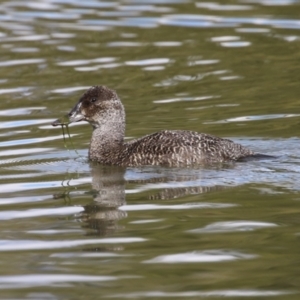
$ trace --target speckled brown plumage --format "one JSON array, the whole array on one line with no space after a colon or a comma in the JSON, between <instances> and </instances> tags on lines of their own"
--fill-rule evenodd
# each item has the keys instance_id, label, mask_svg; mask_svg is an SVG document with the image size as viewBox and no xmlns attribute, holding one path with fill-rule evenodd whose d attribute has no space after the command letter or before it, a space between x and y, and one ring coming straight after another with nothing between
<instances>
[{"instance_id":1,"label":"speckled brown plumage","mask_svg":"<svg viewBox=\"0 0 300 300\"><path fill-rule=\"evenodd\" d=\"M89 151L89 158L94 161L104 164L127 166L156 165L177 167L203 165L208 165L239 160L248 157L257 155L252 151L230 140L221 138L206 134L189 131L179 130L163 130L126 143L124 142L125 128L125 112L122 104L115 91L103 86L94 86L87 90L76 105L69 114L70 122L87 121L93 126L93 131Z\"/></svg>"}]
</instances>

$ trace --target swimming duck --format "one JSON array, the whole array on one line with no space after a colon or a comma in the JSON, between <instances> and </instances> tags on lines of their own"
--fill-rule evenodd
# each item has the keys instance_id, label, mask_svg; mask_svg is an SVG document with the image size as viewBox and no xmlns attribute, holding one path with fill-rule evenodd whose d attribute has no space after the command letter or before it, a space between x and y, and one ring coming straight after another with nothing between
<instances>
[{"instance_id":1,"label":"swimming duck","mask_svg":"<svg viewBox=\"0 0 300 300\"><path fill-rule=\"evenodd\" d=\"M253 151L228 139L225 139L207 134L183 130L164 130L127 142L124 141L125 131L125 112L123 104L115 91L105 86L93 86L86 91L81 97L78 102L68 114L69 123L84 121L88 122L92 125L93 129L89 150L89 159L107 165L132 166L157 165L163 166L178 167L199 166L217 164L242 160L246 158L269 157L269 156L253 152ZM61 124L58 120L52 123L55 126Z\"/></svg>"}]
</instances>

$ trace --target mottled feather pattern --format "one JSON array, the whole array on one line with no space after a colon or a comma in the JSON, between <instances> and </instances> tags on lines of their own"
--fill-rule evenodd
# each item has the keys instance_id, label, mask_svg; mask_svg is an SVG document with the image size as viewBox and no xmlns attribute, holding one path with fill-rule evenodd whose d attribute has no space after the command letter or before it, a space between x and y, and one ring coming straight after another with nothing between
<instances>
[{"instance_id":1,"label":"mottled feather pattern","mask_svg":"<svg viewBox=\"0 0 300 300\"><path fill-rule=\"evenodd\" d=\"M154 165L177 166L185 166L209 164L226 162L227 161L235 161L241 158L254 154L254 152L246 148L227 139L224 139L205 134L189 131L172 131L164 130L130 142L124 145L123 154L121 160L123 165Z\"/></svg>"},{"instance_id":2,"label":"mottled feather pattern","mask_svg":"<svg viewBox=\"0 0 300 300\"><path fill-rule=\"evenodd\" d=\"M165 166L179 167L201 165L208 165L233 161L257 155L254 152L230 140L221 138L206 134L191 131L177 130L163 130L126 143L124 142L125 126L125 111L121 101L117 96L116 92L104 86L95 86L86 91L80 99L76 106L71 110L70 114L76 120L87 120L93 127L93 132L90 145L89 154L89 158L94 161L104 164L126 166L158 165ZM81 118L74 117L74 114L78 114Z\"/></svg>"}]
</instances>

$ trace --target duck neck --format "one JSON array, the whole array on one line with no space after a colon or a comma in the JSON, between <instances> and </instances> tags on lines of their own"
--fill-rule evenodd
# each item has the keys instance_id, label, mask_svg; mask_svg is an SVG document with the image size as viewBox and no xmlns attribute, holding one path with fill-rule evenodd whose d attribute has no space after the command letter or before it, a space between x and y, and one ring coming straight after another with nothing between
<instances>
[{"instance_id":1,"label":"duck neck","mask_svg":"<svg viewBox=\"0 0 300 300\"><path fill-rule=\"evenodd\" d=\"M101 123L93 126L93 131L89 151L89 158L92 160L97 161L104 164L116 164L117 161L122 151L124 143L125 127L125 118L124 114L108 114L106 117L102 118Z\"/></svg>"}]
</instances>

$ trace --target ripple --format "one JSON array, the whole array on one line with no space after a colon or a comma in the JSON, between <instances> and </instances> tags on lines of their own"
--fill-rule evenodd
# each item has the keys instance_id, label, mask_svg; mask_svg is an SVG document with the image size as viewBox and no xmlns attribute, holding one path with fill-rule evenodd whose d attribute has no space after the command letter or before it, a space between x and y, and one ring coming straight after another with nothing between
<instances>
[{"instance_id":1,"label":"ripple","mask_svg":"<svg viewBox=\"0 0 300 300\"><path fill-rule=\"evenodd\" d=\"M46 216L67 215L71 215L82 212L84 209L81 207L61 207L57 208L36 209L31 209L23 211L6 211L0 212L0 220L10 220L24 218L29 218Z\"/></svg>"},{"instance_id":2,"label":"ripple","mask_svg":"<svg viewBox=\"0 0 300 300\"><path fill-rule=\"evenodd\" d=\"M101 58L89 59L90 60L84 59L74 60L61 62L57 63L57 65L62 66L79 66L88 64L93 63L109 63L114 61L117 59L114 57L99 57Z\"/></svg>"},{"instance_id":3,"label":"ripple","mask_svg":"<svg viewBox=\"0 0 300 300\"><path fill-rule=\"evenodd\" d=\"M202 96L200 97L188 97L176 98L160 100L154 100L153 103L171 103L184 101L199 101L208 100L213 98L217 98L219 96Z\"/></svg>"},{"instance_id":4,"label":"ripple","mask_svg":"<svg viewBox=\"0 0 300 300\"><path fill-rule=\"evenodd\" d=\"M172 61L168 58L155 58L151 59L140 60L132 61L126 61L125 64L131 66L144 66L160 64L166 64L171 62Z\"/></svg>"},{"instance_id":5,"label":"ripple","mask_svg":"<svg viewBox=\"0 0 300 300\"><path fill-rule=\"evenodd\" d=\"M65 248L69 248L81 246L103 244L115 244L130 243L143 242L147 240L147 239L135 237L125 237L123 238L107 238L97 239L75 240L51 241L29 240L0 240L0 251L14 251L37 250L58 249Z\"/></svg>"},{"instance_id":6,"label":"ripple","mask_svg":"<svg viewBox=\"0 0 300 300\"><path fill-rule=\"evenodd\" d=\"M74 30L89 31L97 31L97 32L101 31L105 31L109 29L109 27L108 26L92 25L88 25L84 24L84 25L68 23L60 23L62 22L54 24L52 25L55 26L59 28L70 29Z\"/></svg>"},{"instance_id":7,"label":"ripple","mask_svg":"<svg viewBox=\"0 0 300 300\"><path fill-rule=\"evenodd\" d=\"M180 4L190 2L189 0L130 0L131 3L138 3L138 4L140 3L145 4L143 3L157 4L161 4L163 2L165 4Z\"/></svg>"},{"instance_id":8,"label":"ripple","mask_svg":"<svg viewBox=\"0 0 300 300\"><path fill-rule=\"evenodd\" d=\"M38 18L54 20L76 20L80 18L80 15L76 14L72 13L74 14L68 13L67 15L66 13L43 11L26 11L22 12L13 12L13 14L14 18L19 19L30 19Z\"/></svg>"},{"instance_id":9,"label":"ripple","mask_svg":"<svg viewBox=\"0 0 300 300\"><path fill-rule=\"evenodd\" d=\"M269 115L258 115L248 116L244 116L233 118L226 119L214 122L207 122L207 124L208 124L227 123L228 122L244 122L251 121L266 120L273 119L286 118L299 117L300 115L300 114L271 114Z\"/></svg>"},{"instance_id":10,"label":"ripple","mask_svg":"<svg viewBox=\"0 0 300 300\"><path fill-rule=\"evenodd\" d=\"M56 181L31 182L13 183L6 183L0 184L0 188L1 192L6 192L8 193L14 191L14 192L21 191L33 190L42 188L46 188L63 187L64 185L69 186L77 186L83 184L92 182L90 177L82 177L78 179L71 179L66 182L67 183L58 180ZM23 167L20 163L19 166L14 168L17 170L24 169L36 168L37 167L35 164L31 166L32 165L27 165ZM62 164L61 161L60 164Z\"/></svg>"},{"instance_id":11,"label":"ripple","mask_svg":"<svg viewBox=\"0 0 300 300\"><path fill-rule=\"evenodd\" d=\"M110 8L118 6L118 2L112 1L101 1L101 2L93 0L87 1L83 1L77 0L73 1L67 0L52 0L53 2L64 3L78 7L83 7L102 8Z\"/></svg>"},{"instance_id":12,"label":"ripple","mask_svg":"<svg viewBox=\"0 0 300 300\"><path fill-rule=\"evenodd\" d=\"M27 47L22 47L17 48L13 48L11 51L13 52L22 53L32 53L39 52L40 50L39 48Z\"/></svg>"},{"instance_id":13,"label":"ripple","mask_svg":"<svg viewBox=\"0 0 300 300\"><path fill-rule=\"evenodd\" d=\"M61 275L63 274L27 274L29 275L5 276L0 276L0 289L17 288L19 289L22 288L36 287L43 286L47 287L59 284L59 286L69 286L69 283L88 282L95 282L112 281L118 278L114 276L97 276L85 275L67 274Z\"/></svg>"},{"instance_id":14,"label":"ripple","mask_svg":"<svg viewBox=\"0 0 300 300\"><path fill-rule=\"evenodd\" d=\"M58 66L79 66L88 64L93 62L96 60L92 59L88 60L84 59L81 59L77 60L65 61L57 63ZM111 59L109 58L108 58L109 60Z\"/></svg>"},{"instance_id":15,"label":"ripple","mask_svg":"<svg viewBox=\"0 0 300 300\"><path fill-rule=\"evenodd\" d=\"M84 233L84 230L77 229L73 229L57 230L51 229L53 230L48 229L50 230L30 230L25 233L37 235L55 235L59 234L80 233Z\"/></svg>"},{"instance_id":16,"label":"ripple","mask_svg":"<svg viewBox=\"0 0 300 300\"><path fill-rule=\"evenodd\" d=\"M218 79L225 81L226 80L234 80L241 79L244 77L238 76L223 76ZM228 106L238 106L238 104L232 104L230 105L225 105ZM223 106L221 105L215 105L221 107Z\"/></svg>"},{"instance_id":17,"label":"ripple","mask_svg":"<svg viewBox=\"0 0 300 300\"><path fill-rule=\"evenodd\" d=\"M76 67L75 70L77 71L86 72L95 71L101 68L98 66L91 66L89 67Z\"/></svg>"},{"instance_id":18,"label":"ripple","mask_svg":"<svg viewBox=\"0 0 300 300\"><path fill-rule=\"evenodd\" d=\"M215 64L220 62L220 60L212 59L210 60L196 60L188 62L189 67L190 66L199 65L206 65Z\"/></svg>"},{"instance_id":19,"label":"ripple","mask_svg":"<svg viewBox=\"0 0 300 300\"><path fill-rule=\"evenodd\" d=\"M283 6L295 4L298 1L296 0L244 0L244 2L249 3L256 3L261 5L270 6Z\"/></svg>"},{"instance_id":20,"label":"ripple","mask_svg":"<svg viewBox=\"0 0 300 300\"><path fill-rule=\"evenodd\" d=\"M247 47L251 45L251 42L244 41L241 41L237 42L224 42L220 43L221 46L226 47L231 47L235 48L242 47Z\"/></svg>"},{"instance_id":21,"label":"ripple","mask_svg":"<svg viewBox=\"0 0 300 300\"><path fill-rule=\"evenodd\" d=\"M19 93L23 93L27 92L31 89L33 88L29 87L15 87L17 88L4 89L0 89L0 95L4 94ZM4 110L4 112L7 111L13 111L11 110ZM0 63L1 65L1 61ZM1 115L1 111L0 113Z\"/></svg>"},{"instance_id":22,"label":"ripple","mask_svg":"<svg viewBox=\"0 0 300 300\"><path fill-rule=\"evenodd\" d=\"M211 203L205 203L201 202L203 203L189 203L174 205L168 205L148 204L127 205L126 205L119 207L120 210L129 211L139 211L158 210L173 210L194 209L210 209L227 208L236 206L235 204Z\"/></svg>"},{"instance_id":23,"label":"ripple","mask_svg":"<svg viewBox=\"0 0 300 300\"><path fill-rule=\"evenodd\" d=\"M42 124L47 123L49 123L53 120L51 119L32 119L30 120L24 120L14 121L0 122L0 128L3 129L20 127L34 125Z\"/></svg>"},{"instance_id":24,"label":"ripple","mask_svg":"<svg viewBox=\"0 0 300 300\"><path fill-rule=\"evenodd\" d=\"M173 9L171 8L159 6L151 5L121 5L117 8L120 10L130 11L148 12L150 11L160 13L165 13L173 11Z\"/></svg>"},{"instance_id":25,"label":"ripple","mask_svg":"<svg viewBox=\"0 0 300 300\"><path fill-rule=\"evenodd\" d=\"M182 45L184 43L177 41L163 41L159 42L154 42L153 45L159 47L177 47Z\"/></svg>"},{"instance_id":26,"label":"ripple","mask_svg":"<svg viewBox=\"0 0 300 300\"><path fill-rule=\"evenodd\" d=\"M1 42L9 42L26 41L36 41L47 40L49 39L49 35L40 35L30 34L22 36L14 37L1 38Z\"/></svg>"},{"instance_id":27,"label":"ripple","mask_svg":"<svg viewBox=\"0 0 300 300\"><path fill-rule=\"evenodd\" d=\"M74 52L76 49L76 47L74 46L68 46L60 45L62 46L57 46L57 50L70 52Z\"/></svg>"},{"instance_id":28,"label":"ripple","mask_svg":"<svg viewBox=\"0 0 300 300\"><path fill-rule=\"evenodd\" d=\"M196 251L184 253L166 255L162 255L149 260L144 261L143 263L172 263L170 264L179 263L194 263L199 262L204 263L219 262L236 260L245 259L252 259L256 257L256 255L243 254L239 252L234 251L212 250L205 251Z\"/></svg>"},{"instance_id":29,"label":"ripple","mask_svg":"<svg viewBox=\"0 0 300 300\"><path fill-rule=\"evenodd\" d=\"M31 130L13 130L15 131L11 131L3 133L0 134L1 137L6 137L16 135L27 133L31 132L29 131Z\"/></svg>"},{"instance_id":30,"label":"ripple","mask_svg":"<svg viewBox=\"0 0 300 300\"><path fill-rule=\"evenodd\" d=\"M80 87L76 86L78 87L70 87L58 89L55 89L50 92L55 93L62 94L67 93L72 93L74 92L88 89L91 86L78 86Z\"/></svg>"},{"instance_id":31,"label":"ripple","mask_svg":"<svg viewBox=\"0 0 300 300\"><path fill-rule=\"evenodd\" d=\"M238 36L219 36L217 37L212 37L210 40L214 42L224 42L235 41L240 40L240 37Z\"/></svg>"},{"instance_id":32,"label":"ripple","mask_svg":"<svg viewBox=\"0 0 300 300\"><path fill-rule=\"evenodd\" d=\"M54 38L63 39L67 39L76 37L76 35L72 33L62 33L56 32L58 33L53 33L50 35Z\"/></svg>"},{"instance_id":33,"label":"ripple","mask_svg":"<svg viewBox=\"0 0 300 300\"><path fill-rule=\"evenodd\" d=\"M172 15L170 14L160 19L158 23L165 25L173 26L192 27L196 28L200 27L208 27L212 28L221 27L237 27L242 24L261 25L271 26L277 28L296 29L300 29L300 21L296 19L297 20L285 19L266 18L252 17L228 17L212 16L196 14L177 14Z\"/></svg>"},{"instance_id":34,"label":"ripple","mask_svg":"<svg viewBox=\"0 0 300 300\"><path fill-rule=\"evenodd\" d=\"M21 203L25 203L38 202L43 201L49 199L50 196L46 195L47 196L36 196L24 197L26 196L16 197L15 196L12 198L0 198L0 205L8 205Z\"/></svg>"},{"instance_id":35,"label":"ripple","mask_svg":"<svg viewBox=\"0 0 300 300\"><path fill-rule=\"evenodd\" d=\"M172 78L170 78L163 80L160 82L154 84L155 87L160 87L176 85L181 82L186 81L199 81L208 76L215 75L220 75L230 72L227 70L217 70L215 71L207 72L194 75L193 76L189 75L176 75Z\"/></svg>"},{"instance_id":36,"label":"ripple","mask_svg":"<svg viewBox=\"0 0 300 300\"><path fill-rule=\"evenodd\" d=\"M144 67L143 70L148 71L158 71L163 70L166 68L163 66L153 66L149 67Z\"/></svg>"},{"instance_id":37,"label":"ripple","mask_svg":"<svg viewBox=\"0 0 300 300\"><path fill-rule=\"evenodd\" d=\"M24 155L32 154L35 153L48 152L54 149L55 148L26 148L22 149L12 149L1 151L0 152L0 157L7 156Z\"/></svg>"},{"instance_id":38,"label":"ripple","mask_svg":"<svg viewBox=\"0 0 300 300\"><path fill-rule=\"evenodd\" d=\"M135 42L119 41L120 42L116 41L117 42L113 42L107 43L107 47L139 47L145 45L144 43L139 42Z\"/></svg>"},{"instance_id":39,"label":"ripple","mask_svg":"<svg viewBox=\"0 0 300 300\"><path fill-rule=\"evenodd\" d=\"M130 224L146 224L160 222L164 220L164 219L148 219L143 220L139 220L130 222Z\"/></svg>"},{"instance_id":40,"label":"ripple","mask_svg":"<svg viewBox=\"0 0 300 300\"><path fill-rule=\"evenodd\" d=\"M235 11L252 10L253 8L253 6L247 5L221 5L217 3L211 3L207 2L199 3L201 2L197 3L196 2L196 7L201 8L205 8L210 10L225 11Z\"/></svg>"},{"instance_id":41,"label":"ripple","mask_svg":"<svg viewBox=\"0 0 300 300\"><path fill-rule=\"evenodd\" d=\"M248 297L246 298L253 297L264 297L273 296L273 297L277 296L293 294L296 292L290 291L271 290L255 289L237 289L235 290L221 290L201 292L201 291L172 292L155 291L143 292L128 293L116 294L109 296L112 298L127 298L131 299L140 298L168 298L179 297L181 298L192 297Z\"/></svg>"},{"instance_id":42,"label":"ripple","mask_svg":"<svg viewBox=\"0 0 300 300\"><path fill-rule=\"evenodd\" d=\"M202 228L190 230L187 232L194 233L213 233L226 232L247 231L253 231L259 229L273 227L279 226L273 223L262 222L250 221L229 221L225 222L218 222L210 224Z\"/></svg>"},{"instance_id":43,"label":"ripple","mask_svg":"<svg viewBox=\"0 0 300 300\"><path fill-rule=\"evenodd\" d=\"M0 63L0 67L16 66L19 65L36 64L43 63L47 60L43 59L20 59L18 60L11 60L1 61Z\"/></svg>"},{"instance_id":44,"label":"ripple","mask_svg":"<svg viewBox=\"0 0 300 300\"><path fill-rule=\"evenodd\" d=\"M163 25L176 26L200 28L213 27L235 27L237 24L233 22L221 22L226 19L225 18L213 16L199 15L185 14L181 14L183 15L169 15L164 17L159 20L159 23Z\"/></svg>"},{"instance_id":45,"label":"ripple","mask_svg":"<svg viewBox=\"0 0 300 300\"><path fill-rule=\"evenodd\" d=\"M105 64L93 66L83 67L79 67L73 68L77 71L86 72L91 71L95 71L101 69L108 69L120 67L123 64L117 63L111 63L109 64Z\"/></svg>"},{"instance_id":46,"label":"ripple","mask_svg":"<svg viewBox=\"0 0 300 300\"><path fill-rule=\"evenodd\" d=\"M292 42L300 40L300 37L296 36L281 36L281 37L277 35L277 37L281 38L285 41L290 42Z\"/></svg>"},{"instance_id":47,"label":"ripple","mask_svg":"<svg viewBox=\"0 0 300 300\"><path fill-rule=\"evenodd\" d=\"M0 142L0 147L5 147L16 146L32 144L44 142L49 141L58 140L56 139L61 139L65 136L62 135L57 136L44 137L36 138L23 139L8 141ZM70 135L73 136L75 135Z\"/></svg>"},{"instance_id":48,"label":"ripple","mask_svg":"<svg viewBox=\"0 0 300 300\"><path fill-rule=\"evenodd\" d=\"M46 2L39 3L36 1L28 1L28 2L20 4L17 2L13 2L9 3L9 6L19 6L17 5L24 6L30 8L44 10L50 10L59 9L59 6L55 5L52 3L44 3Z\"/></svg>"},{"instance_id":49,"label":"ripple","mask_svg":"<svg viewBox=\"0 0 300 300\"><path fill-rule=\"evenodd\" d=\"M109 252L97 252L79 253L74 252L76 253L71 252L67 253L63 252L65 253L55 253L50 255L50 257L65 258L88 258L95 258L93 257L100 258L105 258L112 257L110 258L121 257L128 257L133 255L128 254L124 254Z\"/></svg>"}]
</instances>

